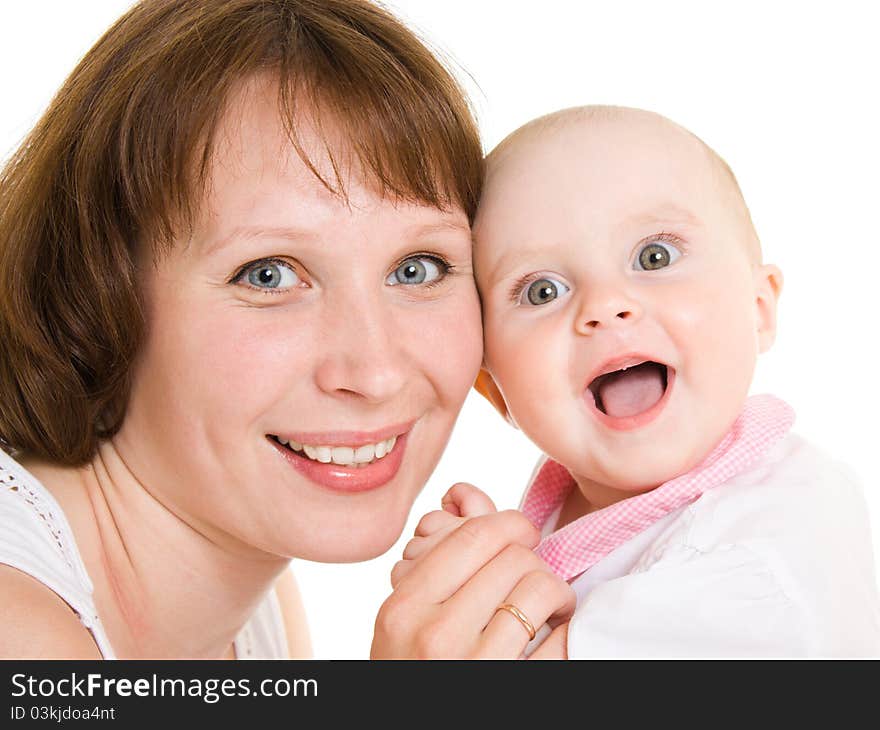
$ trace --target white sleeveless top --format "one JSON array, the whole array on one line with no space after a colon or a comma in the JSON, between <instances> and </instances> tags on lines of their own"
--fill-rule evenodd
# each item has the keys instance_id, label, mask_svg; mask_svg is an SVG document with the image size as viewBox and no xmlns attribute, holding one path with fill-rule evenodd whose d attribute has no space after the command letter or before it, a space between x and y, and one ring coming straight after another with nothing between
<instances>
[{"instance_id":1,"label":"white sleeveless top","mask_svg":"<svg viewBox=\"0 0 880 730\"><path fill-rule=\"evenodd\" d=\"M117 658L96 610L93 598L93 587L66 518L54 497L39 481L0 448L0 564L9 565L34 578L52 590L77 613L82 623L91 633L104 659ZM234 640L235 655L240 659L271 659L288 658L287 640L280 608L275 591L271 589Z\"/></svg>"}]
</instances>

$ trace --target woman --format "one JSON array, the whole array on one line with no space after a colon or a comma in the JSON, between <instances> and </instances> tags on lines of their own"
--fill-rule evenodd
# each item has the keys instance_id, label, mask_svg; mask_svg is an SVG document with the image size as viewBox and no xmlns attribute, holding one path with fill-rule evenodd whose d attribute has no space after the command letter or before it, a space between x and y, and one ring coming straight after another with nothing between
<instances>
[{"instance_id":1,"label":"woman","mask_svg":"<svg viewBox=\"0 0 880 730\"><path fill-rule=\"evenodd\" d=\"M363 0L144 0L119 20L85 57L0 177L0 585L7 619L0 631L0 655L10 657L174 657L307 656L310 650L301 605L287 567L292 556L325 562L363 560L385 552L401 532L409 508L440 456L481 360L479 309L470 269L470 231L480 183L480 144L468 107L452 78L400 22Z\"/></svg>"}]
</instances>

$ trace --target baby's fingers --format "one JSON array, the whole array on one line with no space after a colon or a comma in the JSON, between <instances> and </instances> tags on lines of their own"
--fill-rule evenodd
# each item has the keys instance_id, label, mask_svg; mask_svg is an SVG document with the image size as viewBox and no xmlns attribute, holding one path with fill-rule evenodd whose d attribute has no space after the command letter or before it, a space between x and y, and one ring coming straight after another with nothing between
<instances>
[{"instance_id":1,"label":"baby's fingers","mask_svg":"<svg viewBox=\"0 0 880 730\"><path fill-rule=\"evenodd\" d=\"M420 558L427 554L445 539L460 525L465 522L465 518L455 517L447 512L439 511L436 513L429 513L426 518L434 514L444 515L448 519L443 526L428 534L421 536L417 533L414 537L410 539L404 548L401 560L396 563L392 570L391 579L392 588L396 588L397 584L417 565Z\"/></svg>"},{"instance_id":2,"label":"baby's fingers","mask_svg":"<svg viewBox=\"0 0 880 730\"><path fill-rule=\"evenodd\" d=\"M396 587L397 583L410 572L420 557L426 554L442 541L461 524L466 520L462 517L457 517L443 510L436 510L423 516L416 528L414 537L410 539L403 550L402 559L393 568L391 577L392 587Z\"/></svg>"},{"instance_id":3,"label":"baby's fingers","mask_svg":"<svg viewBox=\"0 0 880 730\"><path fill-rule=\"evenodd\" d=\"M436 510L427 513L421 518L414 531L415 537L428 537L439 532L446 532L460 525L464 519L444 510Z\"/></svg>"},{"instance_id":4,"label":"baby's fingers","mask_svg":"<svg viewBox=\"0 0 880 730\"><path fill-rule=\"evenodd\" d=\"M449 533L445 531L437 533L428 537L415 537L410 540L405 547L402 554L402 559L414 561L418 559L423 555L427 553L443 539Z\"/></svg>"},{"instance_id":5,"label":"baby's fingers","mask_svg":"<svg viewBox=\"0 0 880 730\"><path fill-rule=\"evenodd\" d=\"M402 556L404 560L416 560L428 552L465 521L465 518L456 517L447 512L441 510L425 515L422 519L416 529L415 535L405 546Z\"/></svg>"},{"instance_id":6,"label":"baby's fingers","mask_svg":"<svg viewBox=\"0 0 880 730\"><path fill-rule=\"evenodd\" d=\"M461 517L475 517L496 512L497 509L493 502L483 491L468 483L458 483L452 486L440 501L443 509L451 514Z\"/></svg>"}]
</instances>

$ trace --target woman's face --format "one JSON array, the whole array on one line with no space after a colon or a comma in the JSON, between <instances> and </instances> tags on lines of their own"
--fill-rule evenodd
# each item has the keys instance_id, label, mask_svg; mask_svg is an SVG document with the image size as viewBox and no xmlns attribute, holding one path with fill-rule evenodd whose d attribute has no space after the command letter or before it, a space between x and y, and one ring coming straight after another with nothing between
<instances>
[{"instance_id":1,"label":"woman's face","mask_svg":"<svg viewBox=\"0 0 880 730\"><path fill-rule=\"evenodd\" d=\"M471 239L466 214L384 198L356 176L346 177L347 201L329 192L296 155L278 119L276 88L254 80L233 97L217 135L207 198L190 239L178 241L170 253L144 269L148 333L135 370L128 414L115 442L127 465L160 501L213 540L244 543L277 554L327 562L364 560L382 553L398 538L413 501L437 463L482 359L479 305L471 270ZM318 139L306 128L300 130L306 151L328 179L334 179Z\"/></svg>"}]
</instances>

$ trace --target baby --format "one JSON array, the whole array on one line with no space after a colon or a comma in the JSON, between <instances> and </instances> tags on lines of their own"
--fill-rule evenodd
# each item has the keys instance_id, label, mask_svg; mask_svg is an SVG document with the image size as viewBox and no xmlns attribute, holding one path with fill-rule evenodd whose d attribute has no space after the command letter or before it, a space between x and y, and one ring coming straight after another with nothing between
<instances>
[{"instance_id":1,"label":"baby","mask_svg":"<svg viewBox=\"0 0 880 730\"><path fill-rule=\"evenodd\" d=\"M760 245L735 177L723 160L694 135L655 113L615 107L567 109L531 122L509 136L488 157L486 186L475 225L474 265L484 313L485 356L477 388L509 422L522 430L546 455L531 478L521 508L545 535L536 552L575 589L579 604L567 628L566 653L571 659L598 656L880 656L880 618L868 517L861 492L844 469L790 431L794 413L772 395L747 397L758 354L773 345L782 275L777 267L762 263ZM531 652L550 631L545 625L526 651ZM528 616L512 613L531 632Z\"/></svg>"}]
</instances>

